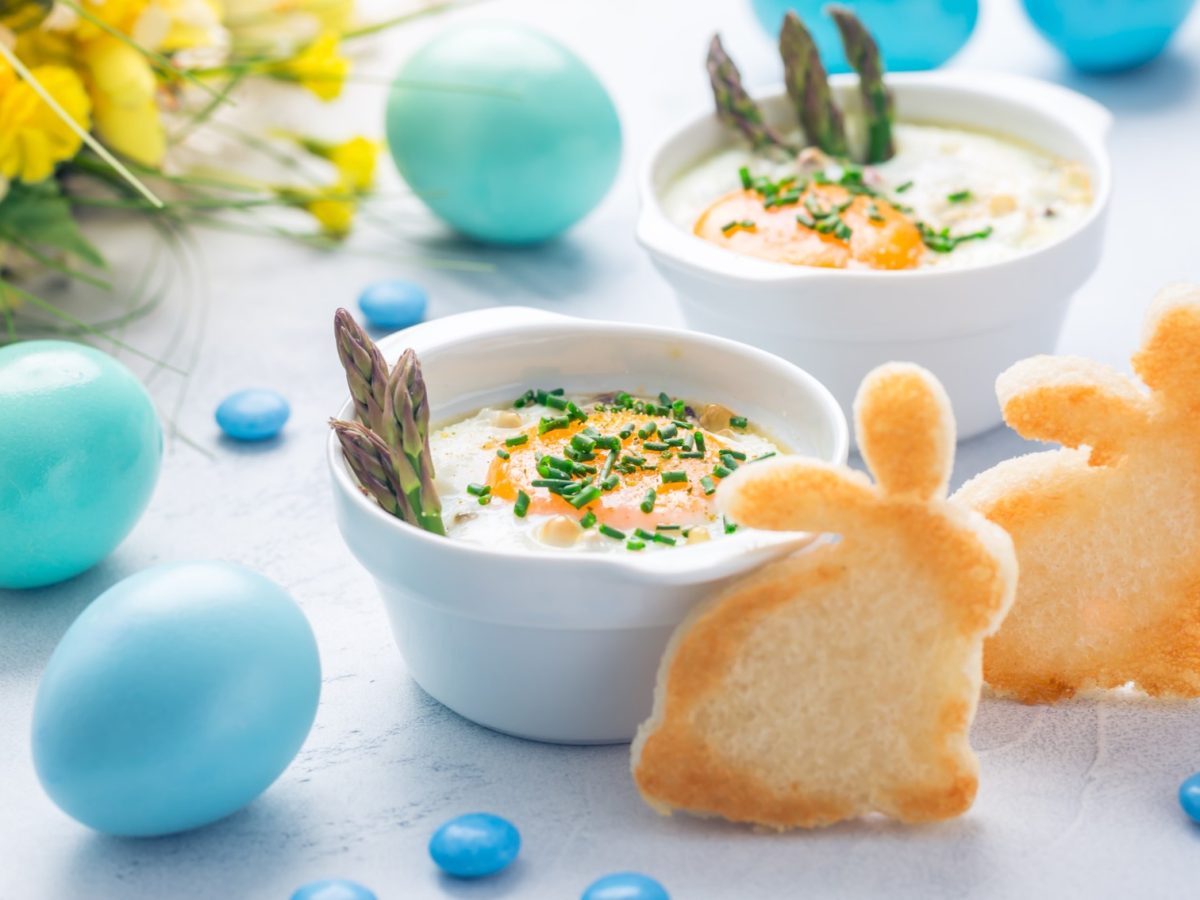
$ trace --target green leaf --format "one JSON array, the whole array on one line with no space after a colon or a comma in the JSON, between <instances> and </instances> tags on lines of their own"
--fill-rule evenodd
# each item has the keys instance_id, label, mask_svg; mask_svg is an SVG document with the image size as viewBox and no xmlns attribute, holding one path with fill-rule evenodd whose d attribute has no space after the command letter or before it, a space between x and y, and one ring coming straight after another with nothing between
<instances>
[{"instance_id":1,"label":"green leaf","mask_svg":"<svg viewBox=\"0 0 1200 900\"><path fill-rule=\"evenodd\" d=\"M105 262L99 251L85 239L73 217L70 203L61 193L58 183L51 179L32 184L15 181L10 183L8 192L0 202L0 242L7 241L50 251L56 250L68 253L97 268L105 268Z\"/></svg>"}]
</instances>

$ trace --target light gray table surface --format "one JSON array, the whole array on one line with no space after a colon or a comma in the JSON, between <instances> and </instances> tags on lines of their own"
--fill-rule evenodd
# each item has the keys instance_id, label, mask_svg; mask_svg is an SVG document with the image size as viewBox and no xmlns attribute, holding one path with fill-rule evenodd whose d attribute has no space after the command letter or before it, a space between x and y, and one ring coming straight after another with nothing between
<instances>
[{"instance_id":1,"label":"light gray table surface","mask_svg":"<svg viewBox=\"0 0 1200 900\"><path fill-rule=\"evenodd\" d=\"M334 526L322 454L327 418L345 394L329 333L332 311L374 277L409 276L427 284L436 316L498 304L524 304L590 317L679 323L676 302L633 239L636 166L659 132L709 103L701 63L705 40L719 26L752 85L777 80L773 51L743 2L501 0L454 15L520 19L538 24L576 47L608 84L622 113L627 150L617 185L598 210L564 239L534 250L490 251L453 243L410 210L389 231L367 228L343 254L325 255L269 240L205 231L195 237L191 275L178 272L164 307L124 330L124 339L191 372L186 379L124 357L146 376L172 433L160 485L141 524L111 558L81 577L50 589L0 595L0 899L286 898L303 881L333 875L358 878L386 900L444 897L570 898L601 873L635 868L660 877L675 898L884 897L892 898L1147 897L1195 896L1200 832L1184 820L1174 797L1179 781L1200 766L1200 709L1194 704L1080 701L1038 709L984 699L972 736L983 766L979 799L966 817L936 827L908 828L872 821L783 836L766 836L720 823L660 818L641 803L630 780L626 747L569 748L526 742L477 728L429 699L409 680L369 577L353 562ZM314 624L325 680L315 727L296 761L270 790L242 812L198 832L156 840L117 840L92 833L57 810L38 787L29 754L30 713L39 674L61 634L87 603L116 580L157 562L209 558L236 560L260 570L289 588ZM1066 83L1106 103L1117 115L1112 140L1117 182L1105 260L1072 307L1060 348L1125 366L1152 291L1169 280L1200 279L1196 170L1200 140L1200 20L1194 19L1158 63L1118 78L1086 78L1071 74L1022 17L1016 0L985 0L979 29L954 65L1010 70ZM446 817L477 809L501 812L520 826L525 843L519 863L495 879L463 884L439 877L425 852L430 833ZM224 394L250 384L276 385L290 397L294 414L282 439L266 447L240 447L220 439L210 416ZM1000 430L960 446L955 483L1022 448L1021 440ZM144 231L134 223L96 224L91 232L130 266L145 252ZM389 74L405 49L440 25L429 22L388 38L359 71ZM426 267L410 258L418 253L466 255L491 267L482 273ZM355 107L358 127L378 132L383 93L367 88Z\"/></svg>"}]
</instances>

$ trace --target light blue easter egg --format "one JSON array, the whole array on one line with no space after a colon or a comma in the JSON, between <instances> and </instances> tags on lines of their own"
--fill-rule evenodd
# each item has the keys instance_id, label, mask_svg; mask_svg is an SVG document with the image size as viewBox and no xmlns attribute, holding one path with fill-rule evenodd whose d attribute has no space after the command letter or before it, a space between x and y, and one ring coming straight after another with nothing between
<instances>
[{"instance_id":1,"label":"light blue easter egg","mask_svg":"<svg viewBox=\"0 0 1200 900\"><path fill-rule=\"evenodd\" d=\"M1179 802L1185 813L1195 822L1200 823L1200 773L1196 773L1187 778L1181 785L1178 794Z\"/></svg>"},{"instance_id":2,"label":"light blue easter egg","mask_svg":"<svg viewBox=\"0 0 1200 900\"><path fill-rule=\"evenodd\" d=\"M978 0L840 0L841 4L852 9L874 36L884 58L885 68L890 71L931 70L944 63L964 45L974 29L978 16ZM826 69L830 72L850 72L851 68L846 59L837 28L825 11L829 0L751 0L753 9L764 29L777 37L786 11L792 10L800 17L813 35Z\"/></svg>"},{"instance_id":3,"label":"light blue easter egg","mask_svg":"<svg viewBox=\"0 0 1200 900\"><path fill-rule=\"evenodd\" d=\"M290 416L290 407L286 399L276 391L264 388L251 388L238 391L226 397L216 409L215 418L220 428L230 437L236 440L251 442L267 440L277 436Z\"/></svg>"},{"instance_id":4,"label":"light blue easter egg","mask_svg":"<svg viewBox=\"0 0 1200 900\"><path fill-rule=\"evenodd\" d=\"M327 879L309 883L298 888L292 895L290 900L377 900L376 894L360 884L344 879Z\"/></svg>"},{"instance_id":5,"label":"light blue easter egg","mask_svg":"<svg viewBox=\"0 0 1200 900\"><path fill-rule=\"evenodd\" d=\"M520 849L520 835L515 826L504 818L489 813L474 813L460 816L445 822L432 836L429 847L430 854L436 864L449 875L461 878L478 878L499 872L514 861Z\"/></svg>"},{"instance_id":6,"label":"light blue easter egg","mask_svg":"<svg viewBox=\"0 0 1200 900\"><path fill-rule=\"evenodd\" d=\"M375 329L391 331L402 329L420 323L425 318L428 300L426 290L416 283L397 279L374 282L363 289L358 300L359 306L369 325Z\"/></svg>"},{"instance_id":7,"label":"light blue easter egg","mask_svg":"<svg viewBox=\"0 0 1200 900\"><path fill-rule=\"evenodd\" d=\"M636 872L625 872L604 876L593 883L584 891L581 900L669 900L669 894L657 880Z\"/></svg>"},{"instance_id":8,"label":"light blue easter egg","mask_svg":"<svg viewBox=\"0 0 1200 900\"><path fill-rule=\"evenodd\" d=\"M30 588L59 582L87 570L110 553L132 529L146 507L157 480L162 453L162 432L149 396L133 374L109 355L88 346L62 341L31 341L0 348L0 588Z\"/></svg>"},{"instance_id":9,"label":"light blue easter egg","mask_svg":"<svg viewBox=\"0 0 1200 900\"><path fill-rule=\"evenodd\" d=\"M477 240L508 245L532 244L557 236L588 213L603 197L616 177L621 151L621 128L611 97L589 68L570 50L538 31L521 25L496 22L474 22L447 29L415 53L402 68L389 94L386 125L390 153L408 184L435 213L460 232Z\"/></svg>"},{"instance_id":10,"label":"light blue easter egg","mask_svg":"<svg viewBox=\"0 0 1200 900\"><path fill-rule=\"evenodd\" d=\"M162 564L125 579L98 597L69 628L49 660L36 693L32 732L33 760L43 788L64 812L97 831L124 836L153 836L183 831L217 821L251 802L279 776L297 753L313 722L321 686L317 647L307 620L287 592L271 580L241 566L222 562Z\"/></svg>"},{"instance_id":11,"label":"light blue easter egg","mask_svg":"<svg viewBox=\"0 0 1200 900\"><path fill-rule=\"evenodd\" d=\"M1146 63L1160 54L1194 5L1195 0L1025 0L1025 8L1036 27L1074 66L1084 71L1109 72L1127 69Z\"/></svg>"}]
</instances>

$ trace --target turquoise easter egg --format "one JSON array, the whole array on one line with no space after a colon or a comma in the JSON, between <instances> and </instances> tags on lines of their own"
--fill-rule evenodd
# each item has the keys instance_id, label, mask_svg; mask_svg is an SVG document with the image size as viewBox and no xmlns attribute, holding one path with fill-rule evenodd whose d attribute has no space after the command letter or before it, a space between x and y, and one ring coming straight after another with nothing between
<instances>
[{"instance_id":1,"label":"turquoise easter egg","mask_svg":"<svg viewBox=\"0 0 1200 900\"><path fill-rule=\"evenodd\" d=\"M508 245L534 244L562 233L599 203L616 177L621 151L621 126L610 96L589 68L570 50L534 29L513 23L470 23L447 29L415 53L404 65L390 91L386 119L388 146L402 176L427 206L460 233L482 241Z\"/></svg>"},{"instance_id":2,"label":"turquoise easter egg","mask_svg":"<svg viewBox=\"0 0 1200 900\"><path fill-rule=\"evenodd\" d=\"M29 341L0 348L0 588L28 588L51 584L79 574L107 556L133 528L148 503L159 473L163 435L149 395L131 372L107 354L83 345L59 341Z\"/></svg>"},{"instance_id":3,"label":"turquoise easter egg","mask_svg":"<svg viewBox=\"0 0 1200 900\"><path fill-rule=\"evenodd\" d=\"M925 70L935 68L945 62L963 46L974 30L979 12L979 0L841 0L841 4L852 9L874 36L884 58L885 68L890 71ZM845 56L838 31L832 20L825 12L829 0L751 0L752 7L763 28L773 35L778 35L785 13L791 9L800 17L813 35L823 62L829 73L850 72L851 68Z\"/></svg>"},{"instance_id":4,"label":"turquoise easter egg","mask_svg":"<svg viewBox=\"0 0 1200 900\"><path fill-rule=\"evenodd\" d=\"M1109 72L1127 69L1146 63L1160 54L1194 5L1194 0L1025 0L1024 5L1035 26L1079 70L1094 72Z\"/></svg>"},{"instance_id":5,"label":"turquoise easter egg","mask_svg":"<svg viewBox=\"0 0 1200 900\"><path fill-rule=\"evenodd\" d=\"M159 836L206 825L239 810L266 789L292 761L313 724L320 690L320 668L316 642L305 616L283 588L253 571L227 562L163 564L124 579L97 598L71 625L50 658L38 688L33 716L32 749L37 774L48 795L64 812L95 830L121 836Z\"/></svg>"}]
</instances>

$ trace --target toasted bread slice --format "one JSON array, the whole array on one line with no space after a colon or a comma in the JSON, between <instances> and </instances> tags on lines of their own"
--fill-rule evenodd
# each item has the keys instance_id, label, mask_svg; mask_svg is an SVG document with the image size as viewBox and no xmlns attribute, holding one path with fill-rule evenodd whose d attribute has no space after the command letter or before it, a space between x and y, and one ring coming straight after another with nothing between
<instances>
[{"instance_id":1,"label":"toasted bread slice","mask_svg":"<svg viewBox=\"0 0 1200 900\"><path fill-rule=\"evenodd\" d=\"M732 519L754 528L837 532L840 538L769 565L697 609L677 630L663 658L652 716L641 728L632 748L633 776L645 800L663 813L678 809L781 829L818 826L876 811L910 823L947 818L967 810L976 792L977 764L967 737L980 689L982 637L994 630L1012 599L1017 573L1011 545L1002 530L944 498L953 454L953 423L944 393L932 376L916 367L892 364L867 376L856 404L860 443L880 486L849 470L798 458L782 458L745 466L723 485L718 498Z\"/></svg>"}]
</instances>

